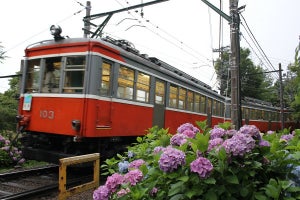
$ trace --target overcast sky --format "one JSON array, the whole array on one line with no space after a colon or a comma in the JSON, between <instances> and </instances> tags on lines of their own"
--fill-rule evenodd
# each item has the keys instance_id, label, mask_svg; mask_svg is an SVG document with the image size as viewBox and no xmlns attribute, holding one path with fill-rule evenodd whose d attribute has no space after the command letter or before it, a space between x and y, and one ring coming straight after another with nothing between
<instances>
[{"instance_id":1,"label":"overcast sky","mask_svg":"<svg viewBox=\"0 0 300 200\"><path fill-rule=\"evenodd\" d=\"M170 0L165 2L119 14L114 15L104 30L104 34L120 39L126 39L133 43L140 52L160 59L190 74L204 82L216 88L216 78L213 68L212 60L218 58L218 53L213 53L212 49L217 49L221 46L230 46L230 28L228 22L224 19L220 25L219 15L200 0ZM82 19L85 15L85 8L78 3L85 5L87 1L77 0L9 0L1 2L0 23L1 23L0 42L6 52L7 57L0 67L0 76L15 74L20 69L20 62L24 54L24 49L30 44L43 40L52 38L49 32L49 28L53 23L62 26L62 35L72 37L83 37L82 29L83 25ZM241 46L249 48L252 52L251 57L255 64L259 64L269 71L273 67L278 69L278 63L282 63L283 69L294 60L295 49L299 42L300 28L300 10L300 0L239 0L239 6L247 5L242 13L241 37ZM92 9L91 14L101 13L151 1L149 0L91 0ZM7 79L0 79L0 93L9 88ZM229 0L222 0L223 12L229 15ZM210 0L211 3L218 7L220 6L220 0ZM255 39L264 52L259 51L258 46L253 43ZM100 24L103 18L93 21L93 23ZM252 32L246 31L247 25ZM263 52L268 57L263 59ZM254 38L249 37L252 33ZM140 16L143 11L143 17Z\"/></svg>"}]
</instances>

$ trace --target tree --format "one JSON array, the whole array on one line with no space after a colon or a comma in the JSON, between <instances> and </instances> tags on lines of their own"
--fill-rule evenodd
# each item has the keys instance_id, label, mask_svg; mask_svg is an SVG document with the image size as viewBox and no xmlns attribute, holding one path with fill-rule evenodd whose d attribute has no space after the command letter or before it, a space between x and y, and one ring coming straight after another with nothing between
<instances>
[{"instance_id":1,"label":"tree","mask_svg":"<svg viewBox=\"0 0 300 200\"><path fill-rule=\"evenodd\" d=\"M246 97L250 97L262 100L268 100L272 91L271 92L272 81L260 66L255 66L251 59L249 58L250 54L250 50L247 48L240 48L240 68L241 90L241 98ZM222 95L226 95L230 96L231 92L230 77L230 70L229 72L230 66L229 59L230 55L228 49L224 49L226 50L221 54L221 57L216 60L215 69L217 74L217 78L219 82L219 88Z\"/></svg>"},{"instance_id":2,"label":"tree","mask_svg":"<svg viewBox=\"0 0 300 200\"><path fill-rule=\"evenodd\" d=\"M3 62L6 57L5 55L4 57L5 51L3 50L3 46L0 45L0 63L4 63ZM1 43L1 42L0 41L0 43Z\"/></svg>"},{"instance_id":3,"label":"tree","mask_svg":"<svg viewBox=\"0 0 300 200\"><path fill-rule=\"evenodd\" d=\"M291 104L291 106L294 110L293 116L295 120L300 120L300 54L299 56L300 50L300 46L299 44L295 51L295 61L289 68L291 71L292 72L294 73L295 77L293 81L294 81L295 93L296 91L294 100Z\"/></svg>"}]
</instances>

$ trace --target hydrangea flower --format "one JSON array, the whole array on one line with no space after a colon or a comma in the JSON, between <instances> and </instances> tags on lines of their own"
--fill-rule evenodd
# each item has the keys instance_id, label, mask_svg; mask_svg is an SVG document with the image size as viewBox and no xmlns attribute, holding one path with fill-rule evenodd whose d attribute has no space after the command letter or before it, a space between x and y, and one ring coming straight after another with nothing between
<instances>
[{"instance_id":1,"label":"hydrangea flower","mask_svg":"<svg viewBox=\"0 0 300 200\"><path fill-rule=\"evenodd\" d=\"M175 170L180 166L185 164L185 154L184 152L171 147L167 147L163 152L159 160L159 166L162 171L167 172L171 172Z\"/></svg>"},{"instance_id":2,"label":"hydrangea flower","mask_svg":"<svg viewBox=\"0 0 300 200\"><path fill-rule=\"evenodd\" d=\"M213 128L210 132L210 139L221 138L226 134L226 130L225 130L222 128L217 127Z\"/></svg>"},{"instance_id":3,"label":"hydrangea flower","mask_svg":"<svg viewBox=\"0 0 300 200\"><path fill-rule=\"evenodd\" d=\"M265 146L269 147L270 145L270 143L268 141L264 140L260 140L259 145L260 146Z\"/></svg>"},{"instance_id":4,"label":"hydrangea flower","mask_svg":"<svg viewBox=\"0 0 300 200\"><path fill-rule=\"evenodd\" d=\"M187 130L190 130L196 133L200 131L199 130L196 126L195 128L191 123L184 123L186 124L182 124L177 130L178 133L182 133Z\"/></svg>"},{"instance_id":5,"label":"hydrangea flower","mask_svg":"<svg viewBox=\"0 0 300 200\"><path fill-rule=\"evenodd\" d=\"M96 200L108 200L109 198L110 192L106 185L102 185L104 186L97 187L99 188L97 189L93 192L93 199Z\"/></svg>"},{"instance_id":6,"label":"hydrangea flower","mask_svg":"<svg viewBox=\"0 0 300 200\"><path fill-rule=\"evenodd\" d=\"M141 159L137 159L139 160L135 160L130 163L128 167L130 170L131 168L138 169L141 165L145 164L145 161Z\"/></svg>"},{"instance_id":7,"label":"hydrangea flower","mask_svg":"<svg viewBox=\"0 0 300 200\"><path fill-rule=\"evenodd\" d=\"M187 139L185 139L189 137L188 136L184 134L180 133L176 133L178 134L173 135L170 140L171 145L174 145L179 146L187 142Z\"/></svg>"},{"instance_id":8,"label":"hydrangea flower","mask_svg":"<svg viewBox=\"0 0 300 200\"><path fill-rule=\"evenodd\" d=\"M287 135L282 135L280 139L280 141L284 141L287 142L293 138L295 136L292 134L285 134Z\"/></svg>"},{"instance_id":9,"label":"hydrangea flower","mask_svg":"<svg viewBox=\"0 0 300 200\"><path fill-rule=\"evenodd\" d=\"M251 136L256 139L259 139L260 141L261 137L260 132L258 128L254 125L243 125L239 130L239 132L243 134L247 134Z\"/></svg>"},{"instance_id":10,"label":"hydrangea flower","mask_svg":"<svg viewBox=\"0 0 300 200\"><path fill-rule=\"evenodd\" d=\"M157 154L164 151L165 149L165 147L159 146L158 146L154 148L153 151L154 154Z\"/></svg>"},{"instance_id":11,"label":"hydrangea flower","mask_svg":"<svg viewBox=\"0 0 300 200\"><path fill-rule=\"evenodd\" d=\"M208 152L209 151L210 151L214 148L218 147L222 145L224 141L222 138L217 138L209 140Z\"/></svg>"},{"instance_id":12,"label":"hydrangea flower","mask_svg":"<svg viewBox=\"0 0 300 200\"><path fill-rule=\"evenodd\" d=\"M124 177L120 174L116 173L108 177L105 184L110 193L115 192L122 183L124 183Z\"/></svg>"},{"instance_id":13,"label":"hydrangea flower","mask_svg":"<svg viewBox=\"0 0 300 200\"><path fill-rule=\"evenodd\" d=\"M139 169L135 169L128 172L128 173L124 175L124 180L127 184L127 182L131 184L131 185L135 185L143 179L143 175L141 171Z\"/></svg>"},{"instance_id":14,"label":"hydrangea flower","mask_svg":"<svg viewBox=\"0 0 300 200\"><path fill-rule=\"evenodd\" d=\"M267 131L267 134L274 134L275 132L271 130Z\"/></svg>"},{"instance_id":15,"label":"hydrangea flower","mask_svg":"<svg viewBox=\"0 0 300 200\"><path fill-rule=\"evenodd\" d=\"M153 190L150 191L150 196L152 196L152 197L156 195L158 191L158 188L155 187L151 189Z\"/></svg>"},{"instance_id":16,"label":"hydrangea flower","mask_svg":"<svg viewBox=\"0 0 300 200\"><path fill-rule=\"evenodd\" d=\"M133 158L135 155L133 151L128 151L128 155L127 153L128 158Z\"/></svg>"},{"instance_id":17,"label":"hydrangea flower","mask_svg":"<svg viewBox=\"0 0 300 200\"><path fill-rule=\"evenodd\" d=\"M130 189L128 188L124 189L123 187L121 190L117 192L117 196L120 197L124 196L125 195L130 192Z\"/></svg>"},{"instance_id":18,"label":"hydrangea flower","mask_svg":"<svg viewBox=\"0 0 300 200\"><path fill-rule=\"evenodd\" d=\"M209 160L203 157L200 157L198 158L192 162L191 162L190 166L191 172L199 173L198 174L201 179L202 178L207 178L210 174L213 169L213 166Z\"/></svg>"},{"instance_id":19,"label":"hydrangea flower","mask_svg":"<svg viewBox=\"0 0 300 200\"><path fill-rule=\"evenodd\" d=\"M189 138L194 138L197 132L196 132L193 130L185 130L185 132L184 130L182 134L187 136Z\"/></svg>"},{"instance_id":20,"label":"hydrangea flower","mask_svg":"<svg viewBox=\"0 0 300 200\"><path fill-rule=\"evenodd\" d=\"M255 141L251 136L250 134L237 134L232 137L233 138L227 139L226 139L222 145L225 149L228 154L232 154L234 156L243 156L247 153L251 152L252 148L253 150L255 146Z\"/></svg>"},{"instance_id":21,"label":"hydrangea flower","mask_svg":"<svg viewBox=\"0 0 300 200\"><path fill-rule=\"evenodd\" d=\"M120 173L126 173L128 170L129 162L127 161L122 161L124 162L119 162L118 164L118 168Z\"/></svg>"}]
</instances>

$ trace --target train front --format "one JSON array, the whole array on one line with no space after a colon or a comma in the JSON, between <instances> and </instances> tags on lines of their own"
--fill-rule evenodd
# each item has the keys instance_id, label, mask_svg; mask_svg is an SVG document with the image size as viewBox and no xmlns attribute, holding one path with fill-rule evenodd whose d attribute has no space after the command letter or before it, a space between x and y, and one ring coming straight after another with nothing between
<instances>
[{"instance_id":1,"label":"train front","mask_svg":"<svg viewBox=\"0 0 300 200\"><path fill-rule=\"evenodd\" d=\"M77 43L72 39L65 39L59 35L54 35L54 40L44 41L29 47L25 50L25 57L22 68L21 96L19 106L19 113L17 117L18 123L18 129L23 135L22 141L24 146L24 157L39 160L49 160L50 157L56 160L61 157L68 156L74 147L69 146L75 141L81 139L83 135L82 125L83 121L84 103L84 84L86 65L88 55L87 46L83 41Z\"/></svg>"}]
</instances>

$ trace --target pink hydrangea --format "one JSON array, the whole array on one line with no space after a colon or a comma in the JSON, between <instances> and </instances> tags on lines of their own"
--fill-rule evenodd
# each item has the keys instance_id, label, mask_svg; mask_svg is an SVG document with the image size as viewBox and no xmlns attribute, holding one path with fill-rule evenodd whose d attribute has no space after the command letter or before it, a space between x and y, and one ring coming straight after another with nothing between
<instances>
[{"instance_id":1,"label":"pink hydrangea","mask_svg":"<svg viewBox=\"0 0 300 200\"><path fill-rule=\"evenodd\" d=\"M191 172L199 173L198 174L201 179L202 178L207 178L210 174L213 169L213 165L211 163L208 159L203 157L200 157L198 158L192 162L191 162L190 166Z\"/></svg>"},{"instance_id":2,"label":"pink hydrangea","mask_svg":"<svg viewBox=\"0 0 300 200\"><path fill-rule=\"evenodd\" d=\"M176 133L178 134L173 135L171 139L170 140L171 145L174 145L179 146L187 142L187 139L185 139L189 137L188 136L184 134L180 133Z\"/></svg>"},{"instance_id":3,"label":"pink hydrangea","mask_svg":"<svg viewBox=\"0 0 300 200\"><path fill-rule=\"evenodd\" d=\"M159 166L162 171L167 172L171 172L175 170L180 166L185 164L185 154L184 152L171 147L167 147L161 155L160 159L159 160Z\"/></svg>"},{"instance_id":4,"label":"pink hydrangea","mask_svg":"<svg viewBox=\"0 0 300 200\"><path fill-rule=\"evenodd\" d=\"M108 177L105 184L108 189L111 193L115 192L122 183L124 183L124 177L120 174L116 173Z\"/></svg>"},{"instance_id":5,"label":"pink hydrangea","mask_svg":"<svg viewBox=\"0 0 300 200\"><path fill-rule=\"evenodd\" d=\"M93 193L93 199L96 200L108 200L110 195L110 192L106 185L104 185L99 187L98 186L98 190L97 188Z\"/></svg>"},{"instance_id":6,"label":"pink hydrangea","mask_svg":"<svg viewBox=\"0 0 300 200\"><path fill-rule=\"evenodd\" d=\"M124 179L126 183L130 183L131 185L135 185L143 179L143 175L141 171L139 169L135 169L128 172L128 173L124 175Z\"/></svg>"},{"instance_id":7,"label":"pink hydrangea","mask_svg":"<svg viewBox=\"0 0 300 200\"><path fill-rule=\"evenodd\" d=\"M195 130L188 130L190 129L183 131L183 133L182 134L187 136L189 138L194 138L197 132L193 131Z\"/></svg>"},{"instance_id":8,"label":"pink hydrangea","mask_svg":"<svg viewBox=\"0 0 300 200\"><path fill-rule=\"evenodd\" d=\"M156 154L157 154L164 151L166 149L164 148L166 147L158 146L154 148L153 153Z\"/></svg>"},{"instance_id":9,"label":"pink hydrangea","mask_svg":"<svg viewBox=\"0 0 300 200\"><path fill-rule=\"evenodd\" d=\"M131 168L138 169L141 165L145 164L145 161L141 159L137 159L139 160L135 160L130 163L128 167L130 170Z\"/></svg>"},{"instance_id":10,"label":"pink hydrangea","mask_svg":"<svg viewBox=\"0 0 300 200\"><path fill-rule=\"evenodd\" d=\"M208 152L209 151L210 151L214 148L218 147L223 144L223 139L221 138L217 138L209 140Z\"/></svg>"},{"instance_id":11,"label":"pink hydrangea","mask_svg":"<svg viewBox=\"0 0 300 200\"><path fill-rule=\"evenodd\" d=\"M252 135L244 134L236 134L231 138L224 141L222 145L225 149L228 154L232 154L234 156L244 156L245 154L251 152L253 148L254 150L255 144L255 140L250 136Z\"/></svg>"},{"instance_id":12,"label":"pink hydrangea","mask_svg":"<svg viewBox=\"0 0 300 200\"><path fill-rule=\"evenodd\" d=\"M225 130L222 128L217 127L213 128L210 132L210 139L221 138L226 134L226 130Z\"/></svg>"},{"instance_id":13,"label":"pink hydrangea","mask_svg":"<svg viewBox=\"0 0 300 200\"><path fill-rule=\"evenodd\" d=\"M194 126L190 123L184 123L186 124L182 124L177 130L178 133L182 133L187 130L190 130L196 133L199 132L199 129Z\"/></svg>"},{"instance_id":14,"label":"pink hydrangea","mask_svg":"<svg viewBox=\"0 0 300 200\"><path fill-rule=\"evenodd\" d=\"M123 189L125 188L121 189L121 190L117 192L117 195L119 198L125 195L130 192L130 189L129 188Z\"/></svg>"}]
</instances>

